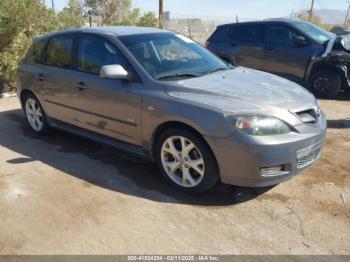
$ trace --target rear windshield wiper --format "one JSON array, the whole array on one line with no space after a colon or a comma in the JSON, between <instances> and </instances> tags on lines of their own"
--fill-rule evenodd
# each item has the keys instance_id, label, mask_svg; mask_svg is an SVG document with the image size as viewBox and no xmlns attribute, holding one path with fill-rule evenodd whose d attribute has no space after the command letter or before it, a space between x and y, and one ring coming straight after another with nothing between
<instances>
[{"instance_id":1,"label":"rear windshield wiper","mask_svg":"<svg viewBox=\"0 0 350 262\"><path fill-rule=\"evenodd\" d=\"M202 76L202 74L190 73L176 73L178 74L169 75L161 76L155 79L160 80L162 80L172 78L176 78L187 77L191 78L192 77L198 77Z\"/></svg>"}]
</instances>

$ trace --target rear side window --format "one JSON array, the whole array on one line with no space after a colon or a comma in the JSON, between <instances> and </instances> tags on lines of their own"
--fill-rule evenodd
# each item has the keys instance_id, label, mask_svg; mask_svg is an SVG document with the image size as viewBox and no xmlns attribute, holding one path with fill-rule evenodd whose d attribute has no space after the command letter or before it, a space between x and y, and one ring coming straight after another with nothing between
<instances>
[{"instance_id":1,"label":"rear side window","mask_svg":"<svg viewBox=\"0 0 350 262\"><path fill-rule=\"evenodd\" d=\"M72 66L72 57L73 41L73 37L69 35L60 35L62 36L57 36L52 38L49 43L47 50L46 59L46 64L48 65L65 68L71 68Z\"/></svg>"},{"instance_id":2,"label":"rear side window","mask_svg":"<svg viewBox=\"0 0 350 262\"><path fill-rule=\"evenodd\" d=\"M208 40L209 41L221 40L225 40L228 33L227 32L231 29L227 27L218 27L213 34L212 34Z\"/></svg>"},{"instance_id":3,"label":"rear side window","mask_svg":"<svg viewBox=\"0 0 350 262\"><path fill-rule=\"evenodd\" d=\"M243 42L254 43L258 43L262 41L263 31L263 27L258 25L254 26L255 25L246 25L244 26L240 26L230 30L229 35L229 36L238 41Z\"/></svg>"},{"instance_id":4,"label":"rear side window","mask_svg":"<svg viewBox=\"0 0 350 262\"><path fill-rule=\"evenodd\" d=\"M43 40L38 40L34 42L33 47L33 59L35 63L41 63L42 53L44 49L47 42L47 40L45 39Z\"/></svg>"},{"instance_id":5,"label":"rear side window","mask_svg":"<svg viewBox=\"0 0 350 262\"><path fill-rule=\"evenodd\" d=\"M227 37L231 38L235 38L236 29L235 31L236 28L234 27L232 28L230 28L227 32Z\"/></svg>"},{"instance_id":6,"label":"rear side window","mask_svg":"<svg viewBox=\"0 0 350 262\"><path fill-rule=\"evenodd\" d=\"M107 40L99 36L91 35L86 34L86 35L79 35L78 54L78 69L81 71L90 73L99 74L101 67L105 65L109 65L118 64L122 66L127 70L130 70L130 67L124 57L116 47L111 43Z\"/></svg>"}]
</instances>

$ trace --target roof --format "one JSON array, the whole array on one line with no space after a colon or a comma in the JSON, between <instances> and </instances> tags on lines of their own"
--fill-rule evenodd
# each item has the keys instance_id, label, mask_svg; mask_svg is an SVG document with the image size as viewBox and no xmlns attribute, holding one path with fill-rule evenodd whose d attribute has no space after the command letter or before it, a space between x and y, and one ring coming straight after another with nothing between
<instances>
[{"instance_id":1,"label":"roof","mask_svg":"<svg viewBox=\"0 0 350 262\"><path fill-rule=\"evenodd\" d=\"M271 18L263 20L250 21L234 23L232 23L221 25L218 27L223 27L228 26L240 24L240 25L249 24L261 24L278 23L286 23L290 24L300 22L306 22L308 21L304 21L296 19L280 18Z\"/></svg>"},{"instance_id":2,"label":"roof","mask_svg":"<svg viewBox=\"0 0 350 262\"><path fill-rule=\"evenodd\" d=\"M157 28L149 27L124 26L103 26L99 27L86 27L70 29L55 32L49 33L38 37L36 38L47 37L57 34L66 33L77 33L81 32L100 33L113 34L119 36L128 35L143 34L156 33L160 33L171 32L169 31Z\"/></svg>"},{"instance_id":3,"label":"roof","mask_svg":"<svg viewBox=\"0 0 350 262\"><path fill-rule=\"evenodd\" d=\"M92 32L90 31L97 32L102 32L115 34L119 36L125 35L142 34L154 33L169 32L167 31L162 29L151 27L146 27L126 26L105 26L101 27L85 27L78 30L80 30L84 32Z\"/></svg>"}]
</instances>

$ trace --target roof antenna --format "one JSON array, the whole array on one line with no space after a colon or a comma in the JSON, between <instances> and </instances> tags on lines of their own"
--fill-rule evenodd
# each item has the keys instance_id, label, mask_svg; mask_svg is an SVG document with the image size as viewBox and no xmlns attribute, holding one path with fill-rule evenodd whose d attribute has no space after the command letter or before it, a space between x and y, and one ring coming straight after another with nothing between
<instances>
[{"instance_id":1,"label":"roof antenna","mask_svg":"<svg viewBox=\"0 0 350 262\"><path fill-rule=\"evenodd\" d=\"M239 23L238 15L236 13L236 23Z\"/></svg>"}]
</instances>

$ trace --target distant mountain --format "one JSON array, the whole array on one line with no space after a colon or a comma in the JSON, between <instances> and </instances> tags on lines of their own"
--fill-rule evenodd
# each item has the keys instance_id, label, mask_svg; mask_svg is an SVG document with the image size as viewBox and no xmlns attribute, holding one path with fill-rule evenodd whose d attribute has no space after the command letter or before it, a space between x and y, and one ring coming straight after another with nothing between
<instances>
[{"instance_id":1,"label":"distant mountain","mask_svg":"<svg viewBox=\"0 0 350 262\"><path fill-rule=\"evenodd\" d=\"M322 20L324 23L331 24L343 24L346 16L346 10L325 9L324 9L315 9L314 11L315 15L319 16Z\"/></svg>"}]
</instances>

